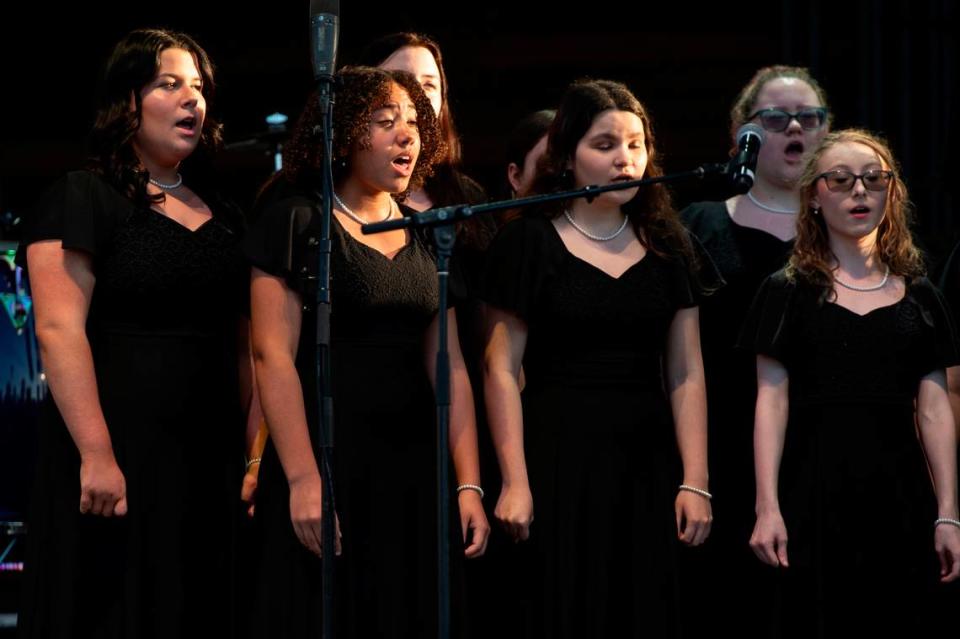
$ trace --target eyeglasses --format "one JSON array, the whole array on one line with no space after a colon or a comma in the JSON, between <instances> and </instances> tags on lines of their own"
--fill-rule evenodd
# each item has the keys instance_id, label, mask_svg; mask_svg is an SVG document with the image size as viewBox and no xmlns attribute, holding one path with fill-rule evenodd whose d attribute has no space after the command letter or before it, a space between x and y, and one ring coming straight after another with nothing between
<instances>
[{"instance_id":1,"label":"eyeglasses","mask_svg":"<svg viewBox=\"0 0 960 639\"><path fill-rule=\"evenodd\" d=\"M844 192L852 190L857 179L861 180L865 189L875 191L884 191L894 177L893 171L877 169L873 169L859 175L846 170L834 170L818 175L816 179L824 179L828 189L833 192Z\"/></svg>"},{"instance_id":2,"label":"eyeglasses","mask_svg":"<svg viewBox=\"0 0 960 639\"><path fill-rule=\"evenodd\" d=\"M825 107L817 107L802 110L795 113L791 113L781 109L771 108L763 109L756 112L747 119L752 120L759 117L762 127L769 132L783 132L795 118L804 130L816 130L823 126L828 112Z\"/></svg>"}]
</instances>

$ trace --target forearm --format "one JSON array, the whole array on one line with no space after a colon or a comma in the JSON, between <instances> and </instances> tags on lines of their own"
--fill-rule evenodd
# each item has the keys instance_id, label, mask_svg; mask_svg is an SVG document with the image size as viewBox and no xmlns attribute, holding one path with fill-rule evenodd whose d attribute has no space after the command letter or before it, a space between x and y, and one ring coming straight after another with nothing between
<instances>
[{"instance_id":1,"label":"forearm","mask_svg":"<svg viewBox=\"0 0 960 639\"><path fill-rule=\"evenodd\" d=\"M778 474L784 446L787 418L787 407L785 402L779 403L761 389L758 399L755 418L754 440L756 484L757 491L756 504L756 512L779 511L778 486Z\"/></svg>"},{"instance_id":2,"label":"forearm","mask_svg":"<svg viewBox=\"0 0 960 639\"><path fill-rule=\"evenodd\" d=\"M280 355L257 356L256 365L260 399L268 427L288 482L292 483L306 476L319 474L309 434L300 379L292 360Z\"/></svg>"},{"instance_id":3,"label":"forearm","mask_svg":"<svg viewBox=\"0 0 960 639\"><path fill-rule=\"evenodd\" d=\"M947 377L950 405L957 438L960 439L960 365L946 369Z\"/></svg>"},{"instance_id":4,"label":"forearm","mask_svg":"<svg viewBox=\"0 0 960 639\"><path fill-rule=\"evenodd\" d=\"M945 392L935 390L934 393L921 393L918 403L918 422L921 439L933 479L938 505L938 516L956 519L958 515L957 488L957 443L952 414Z\"/></svg>"},{"instance_id":5,"label":"forearm","mask_svg":"<svg viewBox=\"0 0 960 639\"><path fill-rule=\"evenodd\" d=\"M247 460L260 458L268 436L257 384L256 367L253 356L251 338L248 320L244 319L240 324L238 332L238 366L242 406L245 412L245 427L244 440Z\"/></svg>"},{"instance_id":6,"label":"forearm","mask_svg":"<svg viewBox=\"0 0 960 639\"><path fill-rule=\"evenodd\" d=\"M451 401L449 445L458 484L480 485L479 453L477 440L476 421L472 390L468 374L464 366L456 366L451 371Z\"/></svg>"},{"instance_id":7,"label":"forearm","mask_svg":"<svg viewBox=\"0 0 960 639\"><path fill-rule=\"evenodd\" d=\"M108 452L112 455L112 443L100 403L91 349L85 333L81 328L50 327L37 329L40 352L49 389L81 457L91 454Z\"/></svg>"},{"instance_id":8,"label":"forearm","mask_svg":"<svg viewBox=\"0 0 960 639\"><path fill-rule=\"evenodd\" d=\"M527 470L524 453L522 411L518 381L516 377L507 371L487 371L484 382L484 391L488 423L497 456L504 486L523 486L528 484Z\"/></svg>"},{"instance_id":9,"label":"forearm","mask_svg":"<svg viewBox=\"0 0 960 639\"><path fill-rule=\"evenodd\" d=\"M686 376L672 391L670 395L671 404L674 417L676 438L683 466L683 483L706 490L709 485L709 479L707 455L707 414L705 388L702 375L692 374Z\"/></svg>"}]
</instances>

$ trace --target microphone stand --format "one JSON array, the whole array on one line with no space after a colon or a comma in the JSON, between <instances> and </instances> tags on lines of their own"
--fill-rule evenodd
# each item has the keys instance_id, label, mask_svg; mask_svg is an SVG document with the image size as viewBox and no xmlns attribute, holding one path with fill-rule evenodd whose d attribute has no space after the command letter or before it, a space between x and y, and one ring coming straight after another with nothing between
<instances>
[{"instance_id":1,"label":"microphone stand","mask_svg":"<svg viewBox=\"0 0 960 639\"><path fill-rule=\"evenodd\" d=\"M321 76L318 81L318 98L321 110L321 125L313 130L323 146L323 164L321 174L321 190L317 196L320 203L321 220L316 273L315 303L316 315L315 349L316 389L319 406L317 432L318 459L322 484L321 539L323 553L322 560L322 639L333 639L335 538L335 511L333 465L334 440L333 401L331 370L331 321L330 270L331 242L330 235L333 192L332 159L334 84L331 76Z\"/></svg>"},{"instance_id":2,"label":"microphone stand","mask_svg":"<svg viewBox=\"0 0 960 639\"><path fill-rule=\"evenodd\" d=\"M437 266L439 303L438 320L438 340L435 387L438 436L437 440L438 514L438 639L449 639L450 633L449 510L449 443L450 371L447 344L447 293L450 259L455 241L454 224L479 214L583 197L590 201L602 193L639 187L652 184L702 178L712 174L726 174L730 172L729 166L721 164L707 164L693 170L669 175L602 186L592 185L576 190L540 195L476 205L456 205L431 209L408 217L363 225L361 229L364 234L374 234L393 230L432 227L437 251Z\"/></svg>"}]
</instances>

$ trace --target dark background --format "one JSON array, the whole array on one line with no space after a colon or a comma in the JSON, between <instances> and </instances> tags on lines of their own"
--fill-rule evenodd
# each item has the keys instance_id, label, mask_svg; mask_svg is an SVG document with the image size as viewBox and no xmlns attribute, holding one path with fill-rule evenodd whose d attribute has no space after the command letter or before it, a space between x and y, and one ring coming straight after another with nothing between
<instances>
[{"instance_id":1,"label":"dark background","mask_svg":"<svg viewBox=\"0 0 960 639\"><path fill-rule=\"evenodd\" d=\"M947 0L822 2L715 3L704 9L691 2L594 2L558 11L559 2L365 2L341 0L340 62L349 62L368 40L399 30L417 30L433 36L443 48L452 108L463 139L467 172L497 194L503 181L502 143L517 120L530 111L554 106L567 83L584 75L625 81L652 112L666 171L678 171L725 159L730 142L728 111L737 92L758 67L778 63L808 66L826 89L837 127L862 126L885 135L891 142L917 208L917 237L926 248L934 275L960 234L953 215L958 196L957 35L960 31L956 6ZM0 10L0 239L16 240L16 229L8 222L25 213L39 192L64 172L82 166L85 135L91 123L99 73L114 43L133 27L160 26L189 32L207 49L217 66L218 97L211 109L225 123L227 143L264 132L266 115L279 110L294 119L311 87L307 0L166 3L75 2L69 5L10 0ZM36 403L22 401L18 372L33 361L10 353L35 352L35 340L10 330L0 333L8 343L0 370L10 371L0 405L0 451L6 452L0 484L0 516L16 518L24 503L32 465L26 441L31 439ZM218 162L229 194L246 207L272 168L270 158L261 151L224 152ZM0 619L15 606L16 573L0 573ZM723 195L691 183L675 187L677 205ZM9 543L0 530L0 552ZM19 544L6 560L18 560Z\"/></svg>"},{"instance_id":2,"label":"dark background","mask_svg":"<svg viewBox=\"0 0 960 639\"><path fill-rule=\"evenodd\" d=\"M724 159L729 143L727 115L735 94L759 66L780 63L808 66L827 90L837 127L864 126L889 137L917 207L918 233L935 269L960 233L952 215L957 196L957 94L956 42L959 24L956 6L947 0L904 1L720 3L701 8L690 2L597 2L559 11L557 2L365 2L341 0L340 63L348 62L369 39L398 30L417 30L432 35L442 46L450 85L451 105L463 139L467 171L490 189L501 185L501 144L515 122L529 111L554 106L565 85L583 75L624 80L651 109L666 170L682 170ZM218 94L213 109L225 124L228 143L265 130L264 117L277 110L295 118L311 86L307 0L237 2L83 3L61 6L42 3L3 9L0 37L4 60L0 144L0 211L23 212L47 183L82 163L84 137L92 120L94 94L102 65L114 43L133 27L162 26L189 32L208 50L218 68ZM272 166L265 154L247 151L226 153L219 159L232 196L246 206ZM676 187L678 205L715 195L696 185Z\"/></svg>"}]
</instances>

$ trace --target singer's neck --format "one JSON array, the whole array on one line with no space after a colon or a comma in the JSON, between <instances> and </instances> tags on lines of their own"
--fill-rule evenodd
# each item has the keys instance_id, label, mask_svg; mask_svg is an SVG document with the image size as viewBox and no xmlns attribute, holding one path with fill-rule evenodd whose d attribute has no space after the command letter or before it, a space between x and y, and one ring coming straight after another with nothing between
<instances>
[{"instance_id":1,"label":"singer's neck","mask_svg":"<svg viewBox=\"0 0 960 639\"><path fill-rule=\"evenodd\" d=\"M800 191L794 188L769 182L759 177L750 191L753 198L762 204L774 209L781 211L788 211L799 212L800 204Z\"/></svg>"},{"instance_id":2,"label":"singer's neck","mask_svg":"<svg viewBox=\"0 0 960 639\"><path fill-rule=\"evenodd\" d=\"M877 237L878 233L876 229L869 234L859 238L844 236L834 233L830 233L828 239L830 249L836 260L836 265L845 272L859 278L865 277L875 271L883 270L877 245Z\"/></svg>"},{"instance_id":3,"label":"singer's neck","mask_svg":"<svg viewBox=\"0 0 960 639\"><path fill-rule=\"evenodd\" d=\"M572 218L579 224L587 226L597 232L603 234L616 229L623 223L624 214L619 205L610 205L605 203L602 197L590 203L581 198L576 199L567 209Z\"/></svg>"},{"instance_id":4,"label":"singer's neck","mask_svg":"<svg viewBox=\"0 0 960 639\"><path fill-rule=\"evenodd\" d=\"M340 199L357 215L372 222L379 221L392 205L390 192L366 189L363 184L356 180L348 178L336 191Z\"/></svg>"},{"instance_id":5,"label":"singer's neck","mask_svg":"<svg viewBox=\"0 0 960 639\"><path fill-rule=\"evenodd\" d=\"M178 176L179 163L171 164L167 162L160 162L156 161L147 154L138 153L138 157L143 168L148 172L150 177L158 181L165 183L176 183Z\"/></svg>"}]
</instances>

